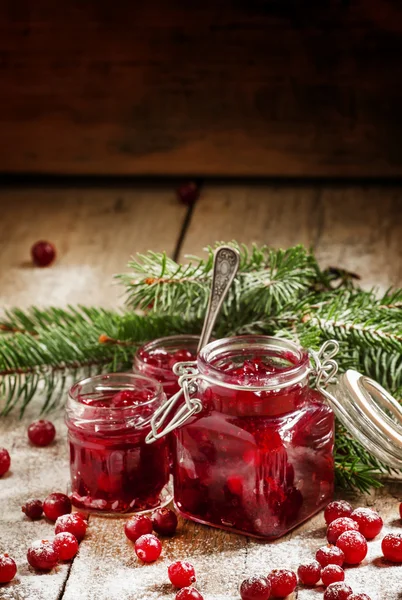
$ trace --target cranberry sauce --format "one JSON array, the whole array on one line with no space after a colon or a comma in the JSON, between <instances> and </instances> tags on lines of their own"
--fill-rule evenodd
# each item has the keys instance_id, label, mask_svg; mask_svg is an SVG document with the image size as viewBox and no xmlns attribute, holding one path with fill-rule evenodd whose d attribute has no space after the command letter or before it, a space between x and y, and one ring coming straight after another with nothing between
<instances>
[{"instance_id":1,"label":"cranberry sauce","mask_svg":"<svg viewBox=\"0 0 402 600\"><path fill-rule=\"evenodd\" d=\"M145 438L150 430L149 420L156 409L166 399L158 383L145 377L128 374L113 374L90 378L74 385L70 392L67 407L66 421L69 430L70 462L72 501L75 506L86 509L114 513L134 512L154 508L160 505L161 492L168 482L169 474L167 441L162 439L151 445L145 444Z\"/></svg>"},{"instance_id":2,"label":"cranberry sauce","mask_svg":"<svg viewBox=\"0 0 402 600\"><path fill-rule=\"evenodd\" d=\"M194 520L222 528L263 538L278 538L322 508L332 496L334 475L333 470L333 437L334 419L332 411L323 403L319 394L308 388L308 355L289 342L261 336L245 336L214 342L203 349L198 358L198 371L208 379L201 380L197 396L202 400L204 410L175 432L176 454L174 474L176 506L183 515Z\"/></svg>"},{"instance_id":3,"label":"cranberry sauce","mask_svg":"<svg viewBox=\"0 0 402 600\"><path fill-rule=\"evenodd\" d=\"M178 335L158 339L148 343L141 347L137 352L134 361L134 370L142 374L157 380L161 383L168 399L179 391L178 378L173 372L174 365L179 362L190 361L196 361L197 348L199 339L198 336L186 335Z\"/></svg>"}]
</instances>

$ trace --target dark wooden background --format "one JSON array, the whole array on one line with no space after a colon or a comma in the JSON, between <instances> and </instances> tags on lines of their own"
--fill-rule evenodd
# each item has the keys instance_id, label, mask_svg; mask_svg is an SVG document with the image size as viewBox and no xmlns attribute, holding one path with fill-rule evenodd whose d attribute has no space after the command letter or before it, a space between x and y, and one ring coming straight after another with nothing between
<instances>
[{"instance_id":1,"label":"dark wooden background","mask_svg":"<svg viewBox=\"0 0 402 600\"><path fill-rule=\"evenodd\" d=\"M0 7L0 173L148 175L197 174L203 175L388 177L402 175L402 3L398 0L218 0L96 0L29 0L2 0Z\"/></svg>"}]
</instances>

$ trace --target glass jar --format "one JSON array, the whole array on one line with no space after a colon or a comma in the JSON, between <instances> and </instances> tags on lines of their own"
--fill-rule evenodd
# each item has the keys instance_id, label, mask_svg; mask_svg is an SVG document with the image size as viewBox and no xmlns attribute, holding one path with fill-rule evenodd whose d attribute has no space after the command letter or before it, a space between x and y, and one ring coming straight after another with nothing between
<instances>
[{"instance_id":1,"label":"glass jar","mask_svg":"<svg viewBox=\"0 0 402 600\"><path fill-rule=\"evenodd\" d=\"M151 445L146 444L145 439L150 430L150 421L155 411L167 399L159 382L142 376L124 373L94 376L78 382L70 389L66 409L66 419L70 452L71 498L75 507L111 514L147 511L166 504L171 499L168 488L169 473L168 458L168 445L164 438Z\"/></svg>"},{"instance_id":2,"label":"glass jar","mask_svg":"<svg viewBox=\"0 0 402 600\"><path fill-rule=\"evenodd\" d=\"M334 442L334 414L318 392L311 389L309 384L310 362L308 353L291 342L267 336L241 336L212 342L202 349L192 370L187 370L181 380L185 401L165 430L174 430L175 442L174 479L174 499L177 508L182 515L195 521L236 532L267 539L280 537L324 507L332 497L334 484L333 446ZM162 419L155 421L148 442L161 436L160 427L166 423L166 413L161 409ZM196 392L197 399L189 398Z\"/></svg>"}]
</instances>

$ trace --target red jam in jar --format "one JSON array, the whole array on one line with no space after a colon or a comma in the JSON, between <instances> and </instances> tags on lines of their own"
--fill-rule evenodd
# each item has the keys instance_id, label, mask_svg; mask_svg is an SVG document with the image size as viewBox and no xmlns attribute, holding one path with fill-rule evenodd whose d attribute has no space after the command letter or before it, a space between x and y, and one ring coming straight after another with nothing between
<instances>
[{"instance_id":1,"label":"red jam in jar","mask_svg":"<svg viewBox=\"0 0 402 600\"><path fill-rule=\"evenodd\" d=\"M174 432L176 452L174 463L174 497L176 506L182 515L195 521L236 532L267 539L280 537L324 507L332 496L334 481L333 446L334 440L334 415L320 395L309 387L309 358L307 352L288 341L266 336L243 336L215 341L203 348L197 358L198 376L198 391L194 396L202 401L202 410Z\"/></svg>"},{"instance_id":2,"label":"red jam in jar","mask_svg":"<svg viewBox=\"0 0 402 600\"><path fill-rule=\"evenodd\" d=\"M155 379L161 383L165 393L168 398L179 391L178 378L172 370L175 364L179 362L190 361L195 361L196 359L199 337L194 335L176 335L157 339L146 344L139 348L135 356L134 363L134 370L139 373Z\"/></svg>"},{"instance_id":3,"label":"red jam in jar","mask_svg":"<svg viewBox=\"0 0 402 600\"><path fill-rule=\"evenodd\" d=\"M163 438L152 445L145 444L145 438L150 430L150 420L154 412L166 399L161 386L157 382L145 377L131 374L112 374L91 377L77 383L70 389L66 411L70 452L71 500L76 507L108 513L123 513L149 510L166 503L170 499L167 487L169 478L168 449L167 441Z\"/></svg>"}]
</instances>

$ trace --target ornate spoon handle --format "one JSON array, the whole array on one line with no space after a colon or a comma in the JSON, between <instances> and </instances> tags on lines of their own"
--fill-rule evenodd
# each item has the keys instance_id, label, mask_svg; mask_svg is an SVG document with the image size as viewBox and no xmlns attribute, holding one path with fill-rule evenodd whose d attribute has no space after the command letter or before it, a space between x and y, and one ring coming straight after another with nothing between
<instances>
[{"instance_id":1,"label":"ornate spoon handle","mask_svg":"<svg viewBox=\"0 0 402 600\"><path fill-rule=\"evenodd\" d=\"M198 352L207 344L211 335L215 322L225 298L236 274L239 266L240 258L239 252L234 248L227 246L220 246L215 250L212 283L210 295L206 314L200 339L198 347Z\"/></svg>"}]
</instances>

